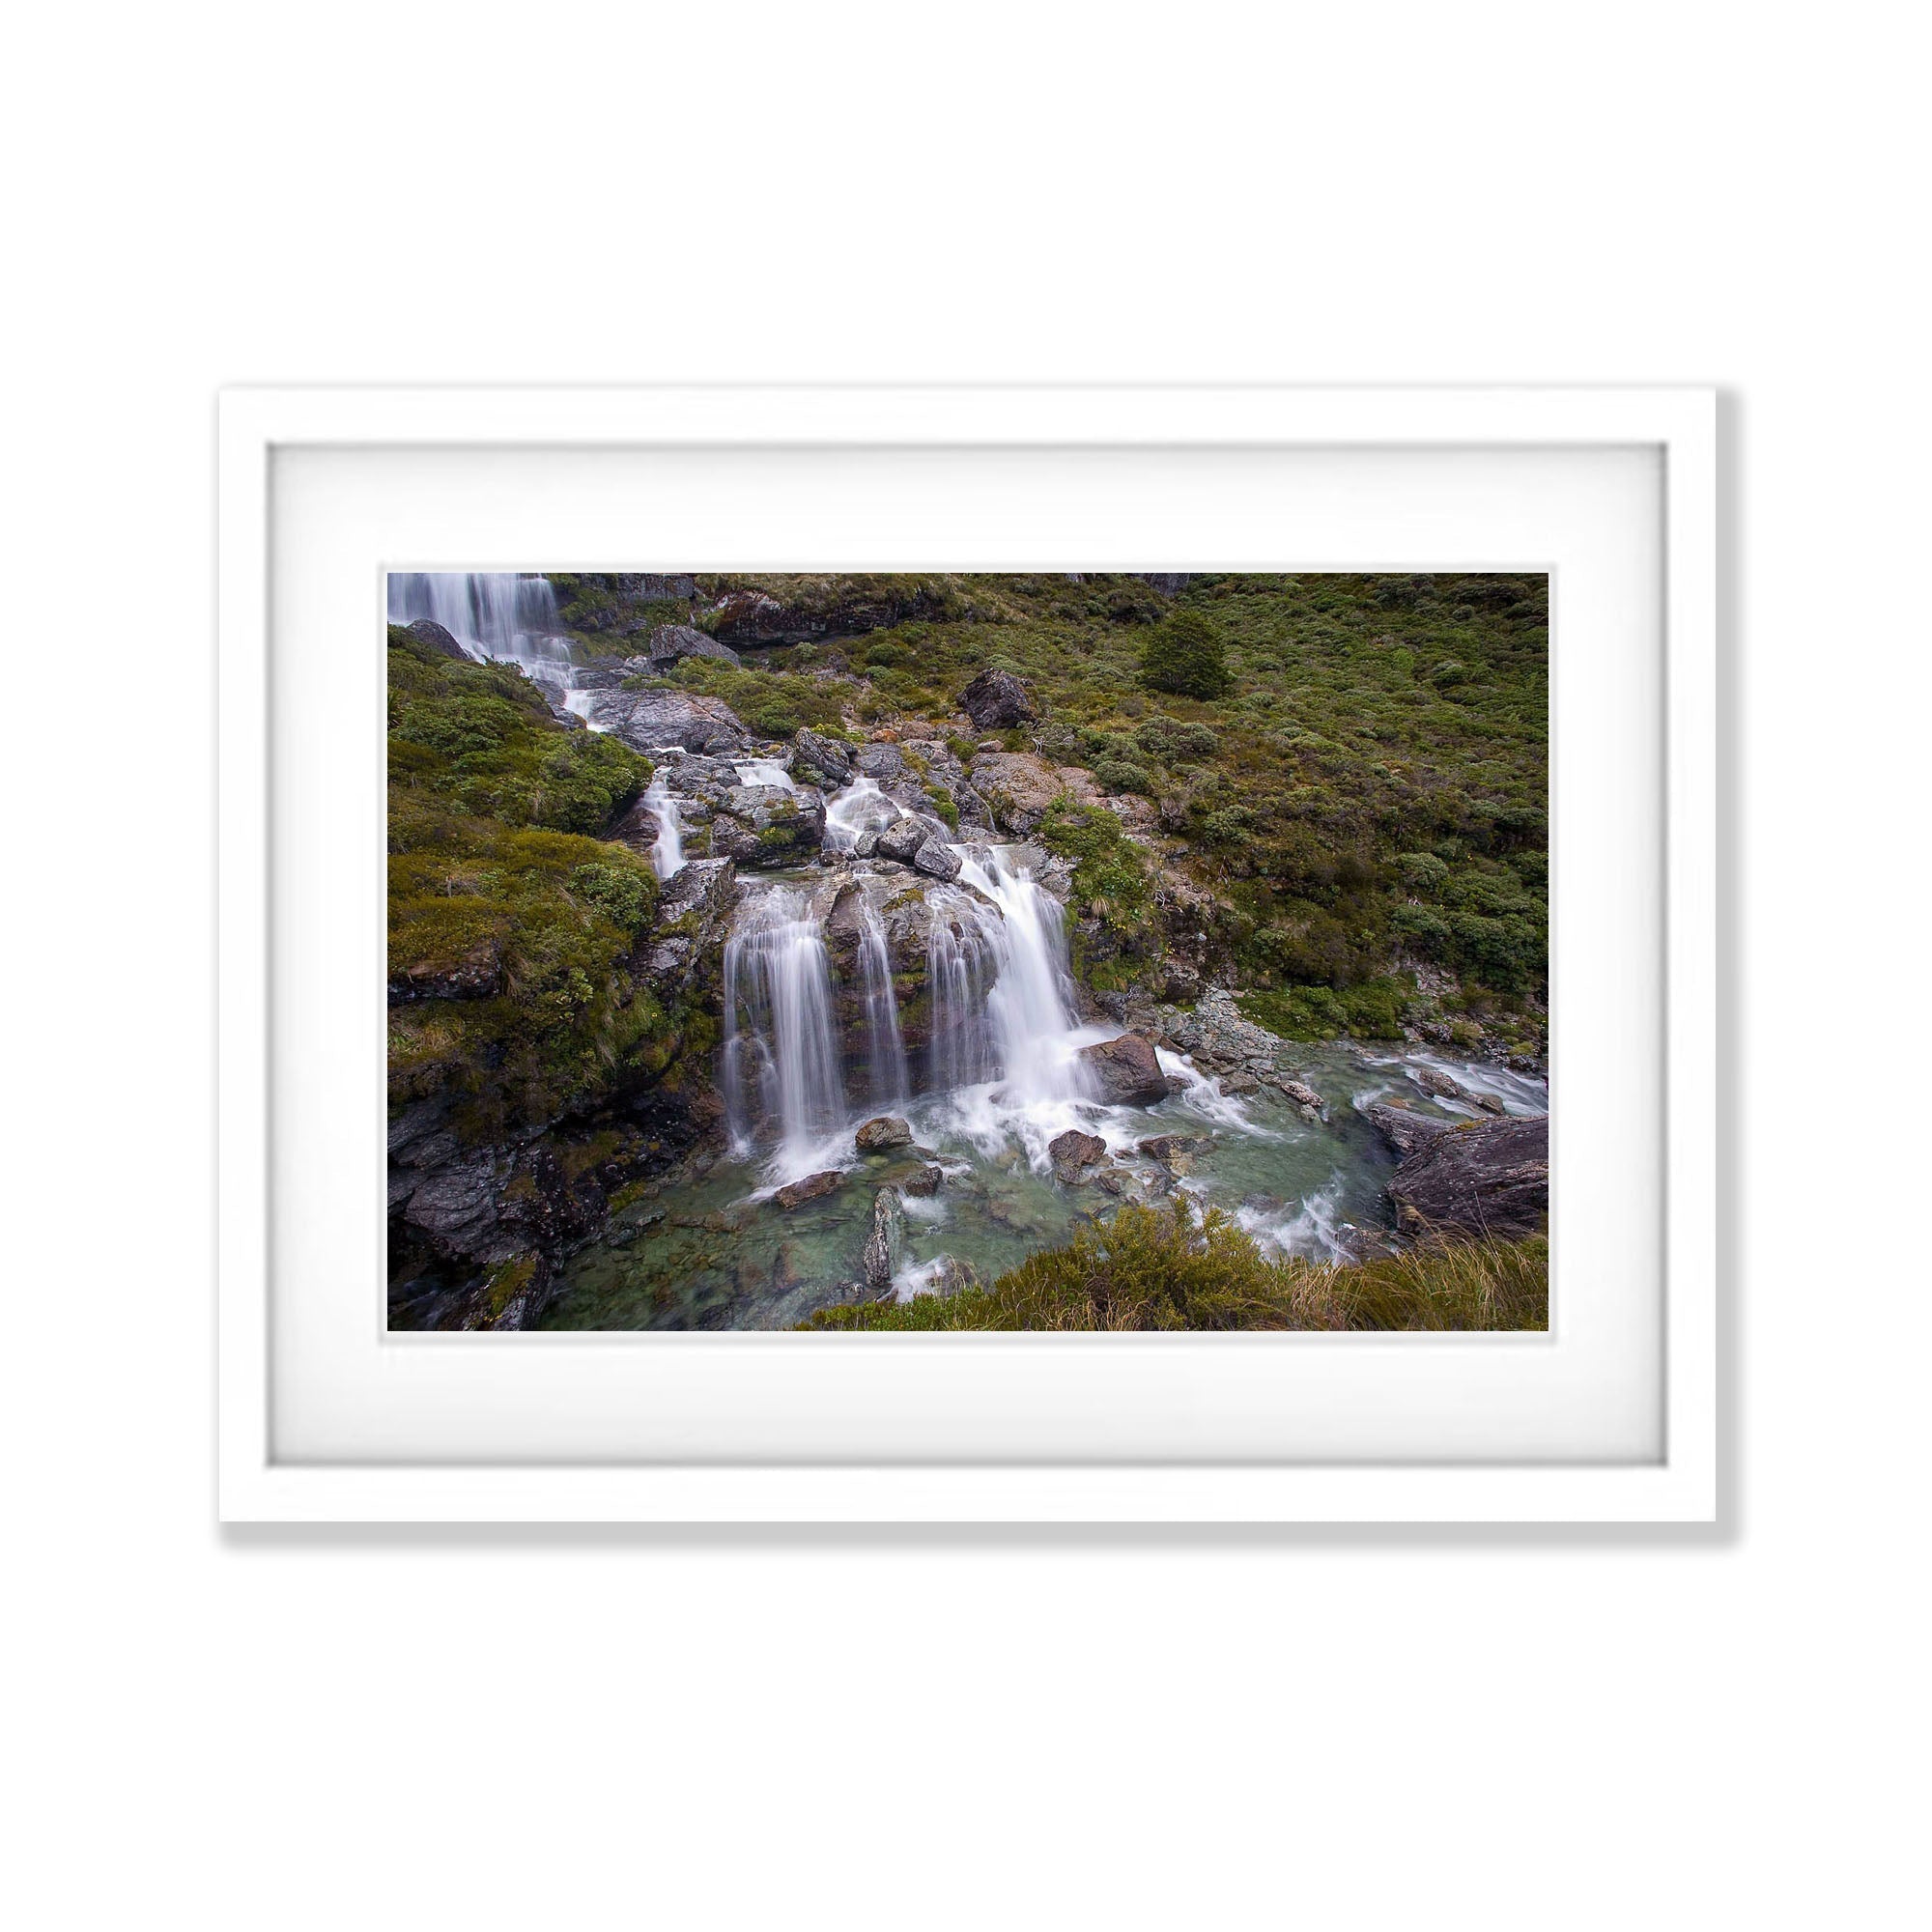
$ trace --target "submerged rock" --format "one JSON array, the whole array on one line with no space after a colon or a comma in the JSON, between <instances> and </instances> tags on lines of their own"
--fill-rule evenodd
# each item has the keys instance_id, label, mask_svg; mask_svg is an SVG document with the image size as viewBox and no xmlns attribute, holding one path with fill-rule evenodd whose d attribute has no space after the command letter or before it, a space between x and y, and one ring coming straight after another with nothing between
<instances>
[{"instance_id":1,"label":"submerged rock","mask_svg":"<svg viewBox=\"0 0 1932 1932\"><path fill-rule=\"evenodd\" d=\"M1056 1179L1065 1185L1078 1185L1093 1178L1085 1171L1107 1159L1106 1143L1100 1138L1076 1129L1068 1129L1049 1143L1048 1153Z\"/></svg>"},{"instance_id":2,"label":"submerged rock","mask_svg":"<svg viewBox=\"0 0 1932 1932\"><path fill-rule=\"evenodd\" d=\"M1450 1130L1452 1122L1418 1114L1406 1108L1376 1104L1365 1109L1365 1115L1401 1156L1407 1159L1439 1135Z\"/></svg>"},{"instance_id":3,"label":"submerged rock","mask_svg":"<svg viewBox=\"0 0 1932 1932\"><path fill-rule=\"evenodd\" d=\"M916 1197L931 1197L937 1194L942 1184L944 1177L942 1168L935 1164L927 1163L922 1165L916 1173L900 1183L903 1193Z\"/></svg>"},{"instance_id":4,"label":"submerged rock","mask_svg":"<svg viewBox=\"0 0 1932 1932\"><path fill-rule=\"evenodd\" d=\"M789 1211L808 1202L824 1197L843 1186L846 1177L842 1171L831 1170L817 1173L780 1187L773 1196L774 1203L782 1210Z\"/></svg>"},{"instance_id":5,"label":"submerged rock","mask_svg":"<svg viewBox=\"0 0 1932 1932\"><path fill-rule=\"evenodd\" d=\"M892 1187L882 1187L875 1193L871 1231L865 1247L863 1262L866 1283L875 1295L891 1293L893 1280L904 1261L904 1220L897 1190Z\"/></svg>"},{"instance_id":6,"label":"submerged rock","mask_svg":"<svg viewBox=\"0 0 1932 1932\"><path fill-rule=\"evenodd\" d=\"M878 1151L911 1144L913 1136L909 1123L899 1117L881 1116L867 1121L855 1131L855 1146L863 1152Z\"/></svg>"},{"instance_id":7,"label":"submerged rock","mask_svg":"<svg viewBox=\"0 0 1932 1932\"><path fill-rule=\"evenodd\" d=\"M1193 1170L1195 1152L1211 1145L1208 1139L1170 1134L1141 1140L1135 1150L1141 1156L1156 1161L1171 1175L1181 1176Z\"/></svg>"},{"instance_id":8,"label":"submerged rock","mask_svg":"<svg viewBox=\"0 0 1932 1932\"><path fill-rule=\"evenodd\" d=\"M1501 1100L1493 1095L1475 1093L1446 1073L1428 1067L1411 1067L1407 1069L1409 1079L1434 1097L1453 1099L1500 1116L1505 1111Z\"/></svg>"},{"instance_id":9,"label":"submerged rock","mask_svg":"<svg viewBox=\"0 0 1932 1932\"><path fill-rule=\"evenodd\" d=\"M1149 1104L1166 1097L1169 1092L1168 1078L1160 1069L1154 1048L1147 1039L1136 1034L1123 1034L1115 1039L1099 1042L1081 1049L1076 1057L1092 1077L1100 1098L1111 1104Z\"/></svg>"},{"instance_id":10,"label":"submerged rock","mask_svg":"<svg viewBox=\"0 0 1932 1932\"><path fill-rule=\"evenodd\" d=\"M959 704L979 730L1009 728L1037 719L1038 714L1022 681L1009 671L989 668L980 671L960 694Z\"/></svg>"}]
</instances>

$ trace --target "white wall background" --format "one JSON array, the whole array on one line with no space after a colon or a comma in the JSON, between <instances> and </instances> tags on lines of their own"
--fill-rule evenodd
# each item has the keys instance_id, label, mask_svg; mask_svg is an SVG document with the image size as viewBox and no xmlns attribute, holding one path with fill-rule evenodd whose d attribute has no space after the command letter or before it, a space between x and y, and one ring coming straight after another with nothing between
<instances>
[{"instance_id":1,"label":"white wall background","mask_svg":"<svg viewBox=\"0 0 1932 1932\"><path fill-rule=\"evenodd\" d=\"M1923 20L1858 0L1819 16L1711 5L1057 8L389 5L36 9L9 36L6 430L8 864L5 1475L1 1907L21 1926L1246 1924L1495 1926L1904 1924L1923 1913L1925 1264L1918 1232L1926 613ZM1735 1484L1730 1526L1713 1536L219 1535L212 1521L211 1041L212 391L222 382L929 378L1719 381L1730 401L1730 1316Z\"/></svg>"}]
</instances>

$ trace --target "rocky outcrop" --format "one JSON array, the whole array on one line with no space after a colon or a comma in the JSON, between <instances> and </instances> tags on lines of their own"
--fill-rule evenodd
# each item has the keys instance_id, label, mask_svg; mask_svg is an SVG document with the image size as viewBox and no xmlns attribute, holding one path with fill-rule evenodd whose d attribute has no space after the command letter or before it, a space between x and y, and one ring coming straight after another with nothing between
<instances>
[{"instance_id":1,"label":"rocky outcrop","mask_svg":"<svg viewBox=\"0 0 1932 1932\"><path fill-rule=\"evenodd\" d=\"M821 784L832 789L841 788L851 781L853 767L852 750L840 742L823 736L808 728L802 728L794 735L788 767L797 781Z\"/></svg>"},{"instance_id":2,"label":"rocky outcrop","mask_svg":"<svg viewBox=\"0 0 1932 1932\"><path fill-rule=\"evenodd\" d=\"M871 1228L864 1250L863 1268L866 1285L876 1297L892 1293L893 1279L904 1262L904 1217L896 1188L883 1186L875 1192Z\"/></svg>"},{"instance_id":3,"label":"rocky outcrop","mask_svg":"<svg viewBox=\"0 0 1932 1932\"><path fill-rule=\"evenodd\" d=\"M831 1170L817 1173L779 1187L772 1198L776 1206L782 1210L790 1211L810 1201L825 1197L843 1186L846 1177L842 1171Z\"/></svg>"},{"instance_id":4,"label":"rocky outcrop","mask_svg":"<svg viewBox=\"0 0 1932 1932\"><path fill-rule=\"evenodd\" d=\"M386 993L389 1006L428 999L477 999L494 997L502 987L502 949L499 940L486 937L459 960L418 964L392 956Z\"/></svg>"},{"instance_id":5,"label":"rocky outcrop","mask_svg":"<svg viewBox=\"0 0 1932 1932\"><path fill-rule=\"evenodd\" d=\"M971 773L974 789L985 804L997 828L1023 838L1037 831L1047 810L1066 787L1057 771L1033 753L980 753L975 757Z\"/></svg>"},{"instance_id":6,"label":"rocky outcrop","mask_svg":"<svg viewBox=\"0 0 1932 1932\"><path fill-rule=\"evenodd\" d=\"M720 699L684 692L657 690L635 693L615 690L596 693L591 699L591 722L637 751L648 753L675 745L691 752L725 753L745 749L751 736L735 714Z\"/></svg>"},{"instance_id":7,"label":"rocky outcrop","mask_svg":"<svg viewBox=\"0 0 1932 1932\"><path fill-rule=\"evenodd\" d=\"M715 637L740 646L792 644L857 636L921 619L932 619L950 614L948 598L942 591L923 585L868 583L836 579L822 580L810 591L779 597L757 589L730 590L712 605L707 622Z\"/></svg>"},{"instance_id":8,"label":"rocky outcrop","mask_svg":"<svg viewBox=\"0 0 1932 1932\"><path fill-rule=\"evenodd\" d=\"M642 661L643 668L651 674L662 674L682 658L705 658L723 662L734 668L741 667L742 661L736 652L701 632L688 625L670 624L658 627L651 635Z\"/></svg>"},{"instance_id":9,"label":"rocky outcrop","mask_svg":"<svg viewBox=\"0 0 1932 1932\"><path fill-rule=\"evenodd\" d=\"M1167 1096L1170 1090L1167 1076L1160 1069L1155 1050L1146 1038L1130 1033L1082 1048L1076 1056L1099 1098L1110 1104L1151 1104Z\"/></svg>"},{"instance_id":10,"label":"rocky outcrop","mask_svg":"<svg viewBox=\"0 0 1932 1932\"><path fill-rule=\"evenodd\" d=\"M1426 1137L1403 1159L1388 1185L1401 1232L1413 1236L1449 1233L1515 1240L1547 1228L1548 1206L1548 1123L1546 1116L1450 1126ZM1377 1109L1382 1115L1400 1110Z\"/></svg>"},{"instance_id":11,"label":"rocky outcrop","mask_svg":"<svg viewBox=\"0 0 1932 1932\"><path fill-rule=\"evenodd\" d=\"M733 784L710 816L712 857L726 857L752 869L772 869L797 866L813 857L822 845L825 826L825 800L815 789L789 790L781 786Z\"/></svg>"},{"instance_id":12,"label":"rocky outcrop","mask_svg":"<svg viewBox=\"0 0 1932 1932\"><path fill-rule=\"evenodd\" d=\"M1107 1160L1106 1143L1100 1138L1076 1129L1069 1129L1050 1141L1047 1151L1055 1178L1064 1185L1072 1186L1082 1184L1093 1178L1089 1171Z\"/></svg>"},{"instance_id":13,"label":"rocky outcrop","mask_svg":"<svg viewBox=\"0 0 1932 1932\"><path fill-rule=\"evenodd\" d=\"M443 626L430 618L418 618L405 627L412 637L444 656L465 661L469 661L469 655L454 636Z\"/></svg>"},{"instance_id":14,"label":"rocky outcrop","mask_svg":"<svg viewBox=\"0 0 1932 1932\"><path fill-rule=\"evenodd\" d=\"M1436 1098L1454 1099L1467 1105L1473 1105L1492 1114L1500 1115L1505 1111L1501 1100L1493 1095L1476 1094L1441 1070L1424 1066L1407 1068L1409 1078L1426 1093Z\"/></svg>"},{"instance_id":15,"label":"rocky outcrop","mask_svg":"<svg viewBox=\"0 0 1932 1932\"><path fill-rule=\"evenodd\" d=\"M882 1116L867 1121L855 1132L855 1145L860 1152L877 1152L911 1144L913 1138L910 1124L899 1117Z\"/></svg>"},{"instance_id":16,"label":"rocky outcrop","mask_svg":"<svg viewBox=\"0 0 1932 1932\"><path fill-rule=\"evenodd\" d=\"M690 992L706 970L716 966L741 891L729 859L689 860L661 889L657 917L640 949L639 969L661 997Z\"/></svg>"},{"instance_id":17,"label":"rocky outcrop","mask_svg":"<svg viewBox=\"0 0 1932 1932\"><path fill-rule=\"evenodd\" d=\"M958 704L979 730L1007 729L1037 720L1038 715L1025 685L1011 672L988 667L974 677L960 694Z\"/></svg>"},{"instance_id":18,"label":"rocky outcrop","mask_svg":"<svg viewBox=\"0 0 1932 1932\"><path fill-rule=\"evenodd\" d=\"M1151 586L1161 595L1168 598L1176 597L1193 579L1192 574L1179 573L1143 572L1132 574Z\"/></svg>"}]
</instances>

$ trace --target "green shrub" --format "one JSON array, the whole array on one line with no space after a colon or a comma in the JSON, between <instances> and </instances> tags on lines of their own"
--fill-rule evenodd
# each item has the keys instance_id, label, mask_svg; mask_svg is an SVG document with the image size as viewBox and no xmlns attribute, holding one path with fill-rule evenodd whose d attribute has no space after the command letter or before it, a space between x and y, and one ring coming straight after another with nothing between
<instances>
[{"instance_id":1,"label":"green shrub","mask_svg":"<svg viewBox=\"0 0 1932 1932\"><path fill-rule=\"evenodd\" d=\"M1231 688L1233 680L1227 666L1222 636L1214 623L1197 611L1180 610L1154 630L1142 652L1141 680L1151 689L1203 700L1218 697Z\"/></svg>"},{"instance_id":2,"label":"green shrub","mask_svg":"<svg viewBox=\"0 0 1932 1932\"><path fill-rule=\"evenodd\" d=\"M1147 755L1171 764L1194 763L1213 755L1219 741L1213 730L1203 724L1176 720L1162 715L1154 715L1141 724L1135 735L1137 747Z\"/></svg>"},{"instance_id":3,"label":"green shrub","mask_svg":"<svg viewBox=\"0 0 1932 1932\"><path fill-rule=\"evenodd\" d=\"M1146 771L1137 765L1121 759L1109 757L1097 760L1093 767L1094 778L1102 789L1110 794L1134 793L1151 796L1154 783Z\"/></svg>"}]
</instances>

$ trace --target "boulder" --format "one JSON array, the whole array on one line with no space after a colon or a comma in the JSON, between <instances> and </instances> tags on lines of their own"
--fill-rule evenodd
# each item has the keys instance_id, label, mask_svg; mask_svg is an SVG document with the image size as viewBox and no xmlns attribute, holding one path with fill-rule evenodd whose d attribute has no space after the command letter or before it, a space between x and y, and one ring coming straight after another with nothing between
<instances>
[{"instance_id":1,"label":"boulder","mask_svg":"<svg viewBox=\"0 0 1932 1932\"><path fill-rule=\"evenodd\" d=\"M915 852L912 862L915 869L939 879L949 881L957 877L962 867L962 861L942 837L928 836Z\"/></svg>"},{"instance_id":2,"label":"boulder","mask_svg":"<svg viewBox=\"0 0 1932 1932\"><path fill-rule=\"evenodd\" d=\"M706 658L724 662L735 668L741 667L742 661L736 652L691 626L678 624L660 625L651 635L645 652L651 669L659 673L684 657Z\"/></svg>"},{"instance_id":3,"label":"boulder","mask_svg":"<svg viewBox=\"0 0 1932 1932\"><path fill-rule=\"evenodd\" d=\"M825 808L822 796L813 789L788 790L781 786L733 785L725 792L711 820L711 849L714 856L728 857L740 865L758 870L798 866L819 850L824 837Z\"/></svg>"},{"instance_id":4,"label":"boulder","mask_svg":"<svg viewBox=\"0 0 1932 1932\"><path fill-rule=\"evenodd\" d=\"M802 727L796 734L793 742L790 764L793 776L825 784L837 790L850 781L853 767L851 751L844 744Z\"/></svg>"},{"instance_id":5,"label":"boulder","mask_svg":"<svg viewBox=\"0 0 1932 1932\"><path fill-rule=\"evenodd\" d=\"M693 991L707 962L716 965L739 894L734 867L727 858L688 861L661 889L653 926L641 945L640 970L660 997L674 999Z\"/></svg>"},{"instance_id":6,"label":"boulder","mask_svg":"<svg viewBox=\"0 0 1932 1932\"><path fill-rule=\"evenodd\" d=\"M674 745L693 752L730 753L744 748L750 737L740 719L721 700L696 694L663 690L635 693L616 691L598 693L592 699L592 723L637 751L648 753Z\"/></svg>"},{"instance_id":7,"label":"boulder","mask_svg":"<svg viewBox=\"0 0 1932 1932\"><path fill-rule=\"evenodd\" d=\"M960 694L959 704L980 731L1010 728L1038 717L1024 684L1009 671L989 668L980 671Z\"/></svg>"},{"instance_id":8,"label":"boulder","mask_svg":"<svg viewBox=\"0 0 1932 1932\"><path fill-rule=\"evenodd\" d=\"M789 1211L808 1202L829 1195L843 1186L846 1177L842 1171L833 1170L820 1172L780 1187L773 1196L774 1203L782 1210Z\"/></svg>"},{"instance_id":9,"label":"boulder","mask_svg":"<svg viewBox=\"0 0 1932 1932\"><path fill-rule=\"evenodd\" d=\"M1414 1113L1410 1109L1372 1103L1365 1111L1366 1116L1401 1156L1406 1160L1439 1135L1450 1130L1452 1122Z\"/></svg>"},{"instance_id":10,"label":"boulder","mask_svg":"<svg viewBox=\"0 0 1932 1932\"><path fill-rule=\"evenodd\" d=\"M1301 1108L1314 1110L1319 1114L1323 1104L1319 1094L1304 1083L1293 1079L1283 1079L1274 1083L1284 1094Z\"/></svg>"},{"instance_id":11,"label":"boulder","mask_svg":"<svg viewBox=\"0 0 1932 1932\"><path fill-rule=\"evenodd\" d=\"M897 1273L904 1260L904 1219L896 1188L882 1187L875 1192L871 1230L864 1250L863 1265L866 1283L874 1295L882 1296L891 1293L894 1276Z\"/></svg>"},{"instance_id":12,"label":"boulder","mask_svg":"<svg viewBox=\"0 0 1932 1932\"><path fill-rule=\"evenodd\" d=\"M1179 1176L1192 1172L1194 1152L1209 1144L1204 1139L1170 1134L1145 1139L1137 1144L1136 1151L1141 1156L1156 1161L1171 1174Z\"/></svg>"},{"instance_id":13,"label":"boulder","mask_svg":"<svg viewBox=\"0 0 1932 1932\"><path fill-rule=\"evenodd\" d=\"M445 656L469 662L471 657L450 631L433 619L419 618L406 627L411 636Z\"/></svg>"},{"instance_id":14,"label":"boulder","mask_svg":"<svg viewBox=\"0 0 1932 1932\"><path fill-rule=\"evenodd\" d=\"M931 836L929 828L921 820L908 814L901 817L878 833L873 849L876 856L903 864L911 863L922 846Z\"/></svg>"},{"instance_id":15,"label":"boulder","mask_svg":"<svg viewBox=\"0 0 1932 1932\"><path fill-rule=\"evenodd\" d=\"M925 1163L913 1175L900 1183L904 1193L913 1197L928 1198L937 1195L943 1182L943 1171L937 1164Z\"/></svg>"},{"instance_id":16,"label":"boulder","mask_svg":"<svg viewBox=\"0 0 1932 1932\"><path fill-rule=\"evenodd\" d=\"M1512 1239L1540 1232L1547 1226L1548 1207L1548 1124L1547 1115L1449 1127L1403 1160L1388 1186L1401 1231L1410 1235L1449 1232Z\"/></svg>"},{"instance_id":17,"label":"boulder","mask_svg":"<svg viewBox=\"0 0 1932 1932\"><path fill-rule=\"evenodd\" d=\"M1149 1104L1166 1097L1169 1092L1168 1077L1160 1070L1154 1047L1141 1036L1130 1033L1082 1048L1075 1057L1087 1072L1099 1097L1110 1104Z\"/></svg>"},{"instance_id":18,"label":"boulder","mask_svg":"<svg viewBox=\"0 0 1932 1932\"><path fill-rule=\"evenodd\" d=\"M1069 1129L1054 1139L1047 1150L1055 1177L1063 1185L1079 1185L1092 1178L1087 1171L1107 1159L1106 1144L1101 1138L1074 1129Z\"/></svg>"},{"instance_id":19,"label":"boulder","mask_svg":"<svg viewBox=\"0 0 1932 1932\"><path fill-rule=\"evenodd\" d=\"M861 1152L874 1152L911 1144L913 1136L909 1123L899 1117L884 1116L867 1121L855 1132L855 1145Z\"/></svg>"},{"instance_id":20,"label":"boulder","mask_svg":"<svg viewBox=\"0 0 1932 1932\"><path fill-rule=\"evenodd\" d=\"M974 787L987 807L998 828L1022 838L1037 831L1047 810L1065 787L1058 773L1039 758L1029 753L980 753L974 760L972 775Z\"/></svg>"},{"instance_id":21,"label":"boulder","mask_svg":"<svg viewBox=\"0 0 1932 1932\"><path fill-rule=\"evenodd\" d=\"M904 776L906 769L904 757L895 745L884 743L868 743L857 749L855 759L857 770L883 785L894 783Z\"/></svg>"}]
</instances>

